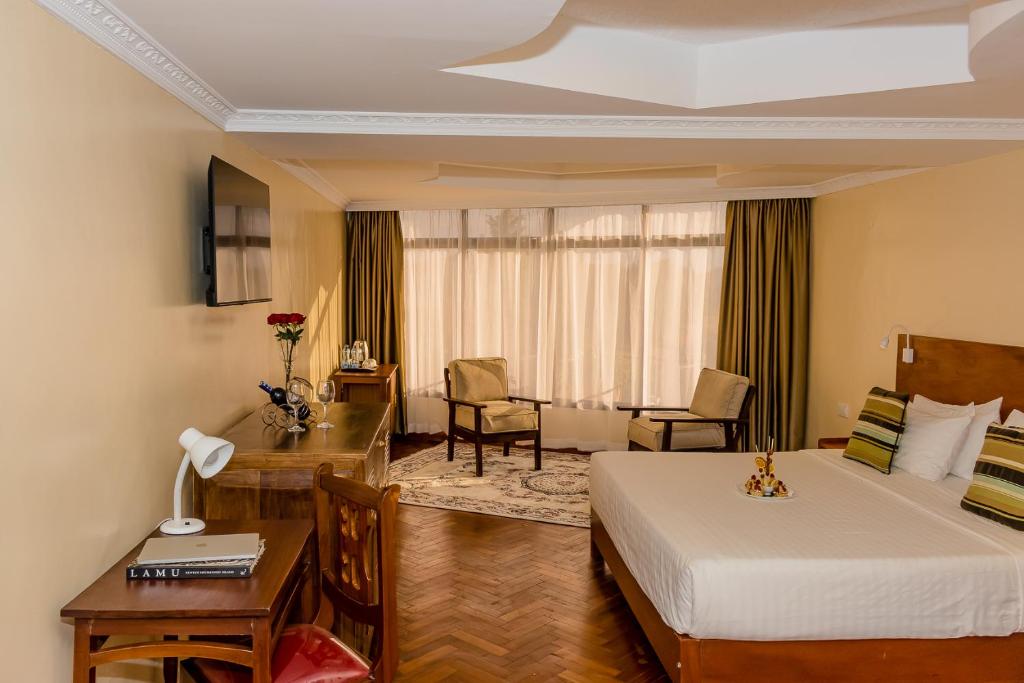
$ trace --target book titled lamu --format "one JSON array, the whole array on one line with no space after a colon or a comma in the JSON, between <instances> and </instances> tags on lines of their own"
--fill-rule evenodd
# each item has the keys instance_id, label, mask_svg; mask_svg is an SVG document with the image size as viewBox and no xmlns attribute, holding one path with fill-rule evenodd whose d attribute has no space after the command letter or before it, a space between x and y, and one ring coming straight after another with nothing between
<instances>
[{"instance_id":1,"label":"book titled lamu","mask_svg":"<svg viewBox=\"0 0 1024 683\"><path fill-rule=\"evenodd\" d=\"M248 538L241 538L247 535L194 537L196 548L176 547L191 539L179 538L161 538L149 539L138 557L126 567L126 579L131 580L159 580L205 578L246 578L251 576L265 549L265 542L255 534Z\"/></svg>"}]
</instances>

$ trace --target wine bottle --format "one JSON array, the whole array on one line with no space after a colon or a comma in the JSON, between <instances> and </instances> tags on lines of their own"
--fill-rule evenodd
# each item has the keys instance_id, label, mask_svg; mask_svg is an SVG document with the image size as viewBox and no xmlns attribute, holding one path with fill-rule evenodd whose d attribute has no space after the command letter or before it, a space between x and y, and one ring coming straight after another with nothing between
<instances>
[{"instance_id":1,"label":"wine bottle","mask_svg":"<svg viewBox=\"0 0 1024 683\"><path fill-rule=\"evenodd\" d=\"M280 407L290 415L294 412L292 406L287 403L287 393L284 389L279 387L273 388L262 379L258 386L268 394L272 403ZM298 415L300 420L304 420L308 418L310 414L310 409L306 404L302 404L299 408Z\"/></svg>"}]
</instances>

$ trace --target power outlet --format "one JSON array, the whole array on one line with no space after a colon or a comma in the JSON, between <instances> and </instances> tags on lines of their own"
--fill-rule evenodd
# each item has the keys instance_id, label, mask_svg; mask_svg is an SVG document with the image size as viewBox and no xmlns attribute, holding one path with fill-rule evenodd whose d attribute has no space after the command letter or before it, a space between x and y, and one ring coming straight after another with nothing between
<instances>
[{"instance_id":1,"label":"power outlet","mask_svg":"<svg viewBox=\"0 0 1024 683\"><path fill-rule=\"evenodd\" d=\"M846 403L838 403L837 408L837 412L839 417L845 418L849 418L849 405Z\"/></svg>"}]
</instances>

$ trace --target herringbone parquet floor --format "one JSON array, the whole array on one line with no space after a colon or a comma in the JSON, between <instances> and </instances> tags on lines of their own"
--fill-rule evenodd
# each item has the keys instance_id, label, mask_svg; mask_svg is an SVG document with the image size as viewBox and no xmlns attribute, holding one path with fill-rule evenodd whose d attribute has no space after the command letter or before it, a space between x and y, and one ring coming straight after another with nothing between
<instances>
[{"instance_id":1,"label":"herringbone parquet floor","mask_svg":"<svg viewBox=\"0 0 1024 683\"><path fill-rule=\"evenodd\" d=\"M401 659L398 681L415 683L554 681L601 683L607 681L668 681L608 570L590 560L589 530L473 514L401 505L398 518L400 647Z\"/></svg>"}]
</instances>

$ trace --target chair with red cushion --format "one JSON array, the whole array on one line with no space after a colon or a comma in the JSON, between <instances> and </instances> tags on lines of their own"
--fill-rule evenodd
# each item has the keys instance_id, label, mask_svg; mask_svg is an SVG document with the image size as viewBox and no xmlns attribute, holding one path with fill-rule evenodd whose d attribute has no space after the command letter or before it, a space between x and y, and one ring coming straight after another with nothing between
<instances>
[{"instance_id":1,"label":"chair with red cushion","mask_svg":"<svg viewBox=\"0 0 1024 683\"><path fill-rule=\"evenodd\" d=\"M360 681L391 682L397 667L397 616L394 533L399 487L393 486L380 490L358 481L333 475L333 465L324 463L317 469L314 480L322 594L329 605L327 613L323 608L317 621L331 624L334 631L341 632L345 623L370 639L367 657L347 645L335 633L314 623L285 628L275 644L271 669L273 683L353 683ZM192 659L183 664L196 683L252 683L251 670L231 663L205 659Z\"/></svg>"}]
</instances>

